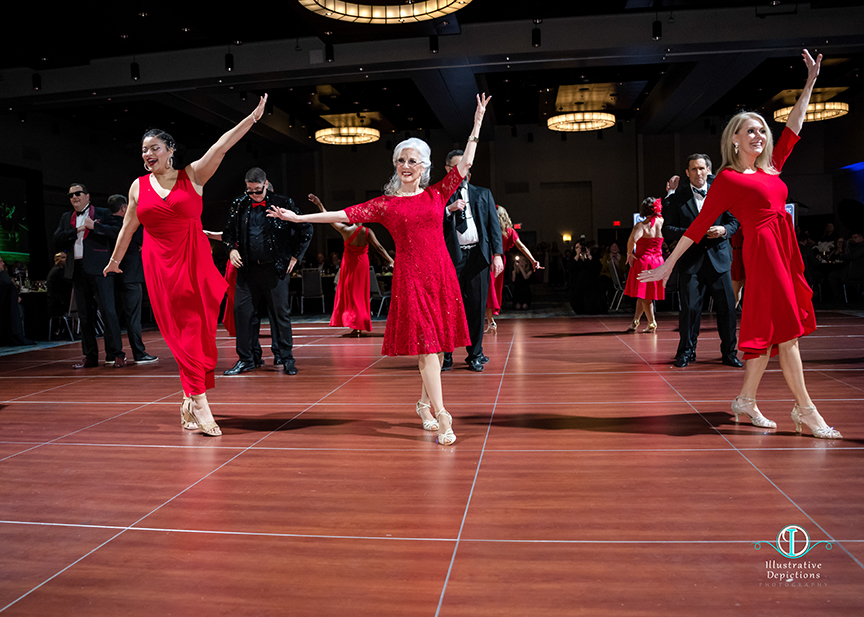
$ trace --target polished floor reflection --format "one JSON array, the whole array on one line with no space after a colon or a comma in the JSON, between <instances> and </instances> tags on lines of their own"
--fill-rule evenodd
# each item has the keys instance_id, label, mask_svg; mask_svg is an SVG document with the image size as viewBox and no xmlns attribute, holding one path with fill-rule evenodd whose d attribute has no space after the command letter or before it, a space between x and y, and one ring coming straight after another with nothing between
<instances>
[{"instance_id":1,"label":"polished floor reflection","mask_svg":"<svg viewBox=\"0 0 864 617\"><path fill-rule=\"evenodd\" d=\"M789 414L794 403L774 359L760 390L760 408L779 425L775 431L733 424L729 406L744 373L720 364L719 339L708 318L695 364L679 370L669 364L677 344L674 317L662 314L657 334L625 334L629 316L503 320L484 346L491 360L482 374L470 372L457 350L454 369L442 377L458 441L444 449L422 428L413 408L420 389L415 359L380 357L382 323L375 323L376 334L356 339L314 322L294 326L298 376L287 376L271 364L239 377L219 377L209 399L224 436L215 439L179 428L180 386L175 364L157 331L145 332L147 350L162 358L157 364L73 371L81 346L73 344L0 357L0 612L11 615L549 615L861 615L864 606L864 319L856 313L820 312L818 332L801 342L808 387L823 416L846 437L832 442L796 434ZM232 339L220 328L218 375L236 362ZM786 556L806 546L800 530L791 549L782 530L794 524L808 533L809 553L794 560Z\"/></svg>"}]
</instances>

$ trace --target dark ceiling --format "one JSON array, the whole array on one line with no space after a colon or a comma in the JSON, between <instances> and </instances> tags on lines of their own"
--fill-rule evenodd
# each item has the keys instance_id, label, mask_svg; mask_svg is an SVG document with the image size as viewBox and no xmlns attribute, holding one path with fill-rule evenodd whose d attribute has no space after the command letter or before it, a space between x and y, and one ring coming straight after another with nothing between
<instances>
[{"instance_id":1,"label":"dark ceiling","mask_svg":"<svg viewBox=\"0 0 864 617\"><path fill-rule=\"evenodd\" d=\"M458 12L441 19L412 25L372 26L347 23L318 17L291 0L276 3L228 4L226 9L201 8L196 2L136 9L136 3L114 3L96 8L60 6L35 19L36 28L7 28L0 53L0 88L7 72L73 73L99 59L147 57L151 54L209 49L220 55L236 52L255 43L287 41L290 49L308 55L310 47L333 44L337 57L351 56L362 62L363 45L375 41L397 46L400 41L440 35L442 51L435 79L419 78L396 57L391 66L381 61L376 75L351 75L326 64L278 78L245 74L240 88L253 98L266 88L283 124L276 132L286 147L309 148L296 134L330 125L324 117L336 114L368 115L382 131L399 133L441 128L460 136L466 121L465 109L447 102L449 92L462 86L493 93L492 121L500 125L539 125L568 99L571 109L594 105L613 111L621 122L634 120L647 132L672 132L702 118L728 116L740 108L768 110L778 107L780 94L803 84L803 66L794 47L816 41L785 40L776 32L802 11L850 9L859 17L864 1L832 0L804 4L761 0L605 0L601 2L475 0ZM110 124L117 135L140 134L140 127L183 122L185 135L198 134L205 140L229 116L198 96L139 88L127 78L88 100L71 85L64 93L13 95L0 91L0 101L7 113L48 112L94 126ZM575 18L588 20L610 16L623 19L645 13L645 40L613 43L592 61L587 50L568 51L566 41L547 42L556 22ZM524 60L511 66L486 59L481 48L472 62L443 53L464 28L501 23L501 33L521 32L511 47ZM843 40L836 48L826 46L827 59L818 86L842 91L841 100L851 100L863 90L861 71L864 60L864 41ZM712 11L747 8L748 28L762 23L774 39L731 54L727 41L712 42ZM688 14L705 15L706 44L680 46L665 58L662 41L641 61L638 56L650 41L651 12L669 31ZM546 38L538 52L530 47L530 32L536 19ZM682 97L676 88L697 88L700 96Z\"/></svg>"}]
</instances>

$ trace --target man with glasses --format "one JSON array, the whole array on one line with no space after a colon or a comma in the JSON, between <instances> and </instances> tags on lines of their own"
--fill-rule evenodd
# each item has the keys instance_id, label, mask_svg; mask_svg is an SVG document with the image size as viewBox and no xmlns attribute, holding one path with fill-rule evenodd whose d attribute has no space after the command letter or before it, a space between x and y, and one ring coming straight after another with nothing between
<instances>
[{"instance_id":1,"label":"man with glasses","mask_svg":"<svg viewBox=\"0 0 864 617\"><path fill-rule=\"evenodd\" d=\"M85 360L72 366L77 369L95 367L99 365L98 347L96 338L97 306L101 312L104 328L105 364L119 368L125 366L125 353L122 349L122 342L119 322L115 307L114 288L114 275L103 277L103 270L108 265L114 244L122 225L122 219L112 216L110 209L93 207L87 187L80 183L74 183L69 186L68 194L73 210L63 215L54 234L55 250L67 252L65 277L72 280L75 298L82 334L82 349Z\"/></svg>"},{"instance_id":2,"label":"man with glasses","mask_svg":"<svg viewBox=\"0 0 864 617\"><path fill-rule=\"evenodd\" d=\"M487 296L491 280L490 264L495 277L503 271L503 240L494 200L490 190L469 184L470 172L451 198L445 210L443 226L445 240L455 267L460 286L472 345L466 348L468 369L480 373L488 359L483 353L482 344ZM447 173L462 160L463 150L453 150L447 155L445 169ZM453 367L452 353L445 353L442 370L447 371Z\"/></svg>"},{"instance_id":3,"label":"man with glasses","mask_svg":"<svg viewBox=\"0 0 864 617\"><path fill-rule=\"evenodd\" d=\"M255 353L258 326L257 311L263 299L267 304L276 360L282 360L284 372L289 375L298 374L292 352L293 341L290 317L289 275L306 250L312 237L312 224L294 224L266 215L269 207L288 208L300 214L292 199L268 191L268 182L264 171L257 167L249 170L245 177L246 193L233 201L223 233L223 241L228 246L230 262L237 270L234 310L238 361L225 375L239 375L257 368Z\"/></svg>"}]
</instances>

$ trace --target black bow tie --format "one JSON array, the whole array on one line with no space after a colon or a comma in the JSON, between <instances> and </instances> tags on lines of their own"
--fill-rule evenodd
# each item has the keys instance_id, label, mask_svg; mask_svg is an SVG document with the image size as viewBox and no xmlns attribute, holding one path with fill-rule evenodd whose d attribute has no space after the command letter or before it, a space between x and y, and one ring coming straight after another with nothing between
<instances>
[{"instance_id":1,"label":"black bow tie","mask_svg":"<svg viewBox=\"0 0 864 617\"><path fill-rule=\"evenodd\" d=\"M705 197L707 193L707 189L703 189L693 188L693 192Z\"/></svg>"}]
</instances>

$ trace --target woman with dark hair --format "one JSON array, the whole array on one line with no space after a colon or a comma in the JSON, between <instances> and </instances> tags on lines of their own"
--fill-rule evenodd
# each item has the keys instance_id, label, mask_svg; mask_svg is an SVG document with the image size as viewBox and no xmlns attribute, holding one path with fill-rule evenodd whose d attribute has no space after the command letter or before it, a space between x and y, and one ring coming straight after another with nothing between
<instances>
[{"instance_id":1,"label":"woman with dark hair","mask_svg":"<svg viewBox=\"0 0 864 617\"><path fill-rule=\"evenodd\" d=\"M268 215L294 222L329 223L380 222L387 228L396 243L396 257L390 311L385 331L382 353L389 356L416 355L422 380L421 396L415 407L425 430L438 431L438 443L447 447L457 440L452 428L452 418L444 407L440 373L445 352L471 343L454 267L446 247L441 229L446 203L468 173L474 158L483 117L490 97L478 95L473 129L460 162L437 184L430 186L431 151L427 143L414 137L397 144L393 154L394 174L385 187L383 196L339 211L300 215L285 209L272 209Z\"/></svg>"},{"instance_id":2,"label":"woman with dark hair","mask_svg":"<svg viewBox=\"0 0 864 617\"><path fill-rule=\"evenodd\" d=\"M199 429L207 435L217 436L222 434L212 415L205 392L214 386L214 371L217 360L215 336L220 305L226 290L226 282L214 264L209 243L203 231L201 220L203 187L216 171L227 153L263 115L267 97L265 93L254 111L236 126L227 132L198 160L179 170L174 167L175 141L169 134L155 129L146 132L142 139L142 156L148 175L136 179L130 187L128 206L121 231L105 273L118 272L132 235L141 223L145 228L142 259L153 310L159 329L179 366L184 398L181 414L181 425L188 430Z\"/></svg>"},{"instance_id":3,"label":"woman with dark hair","mask_svg":"<svg viewBox=\"0 0 864 617\"><path fill-rule=\"evenodd\" d=\"M660 200L649 196L641 204L639 214L645 219L635 225L628 240L627 247L627 263L631 268L625 287L624 294L637 299L634 319L627 332L635 332L640 322L641 314L645 314L648 324L643 333L655 333L657 326L654 313L654 301L665 299L664 285L659 282L643 283L637 278L640 272L663 264L662 247L662 231L663 219L661 215L662 207Z\"/></svg>"},{"instance_id":4,"label":"woman with dark hair","mask_svg":"<svg viewBox=\"0 0 864 617\"><path fill-rule=\"evenodd\" d=\"M695 242L699 241L713 221L726 209L738 219L744 232L743 261L748 276L739 335L739 347L744 351L745 371L741 392L731 405L737 423L739 416L748 416L752 424L764 428L776 428L776 423L764 417L756 405L756 392L770 358L777 354L784 377L796 400L791 416L799 434L804 423L816 438L839 439L843 435L827 425L813 404L806 388L798 343L799 338L813 332L816 328L811 289L804 278L804 265L796 239L792 220L784 208L789 190L779 177L783 165L799 138L809 101L821 64L821 53L815 61L805 48L802 54L808 73L804 89L788 118L783 132L775 147L768 124L759 114L748 112L740 113L731 119L721 138L722 165L704 202L701 212L685 233L664 265L640 275L642 281L667 280L677 260Z\"/></svg>"}]
</instances>

